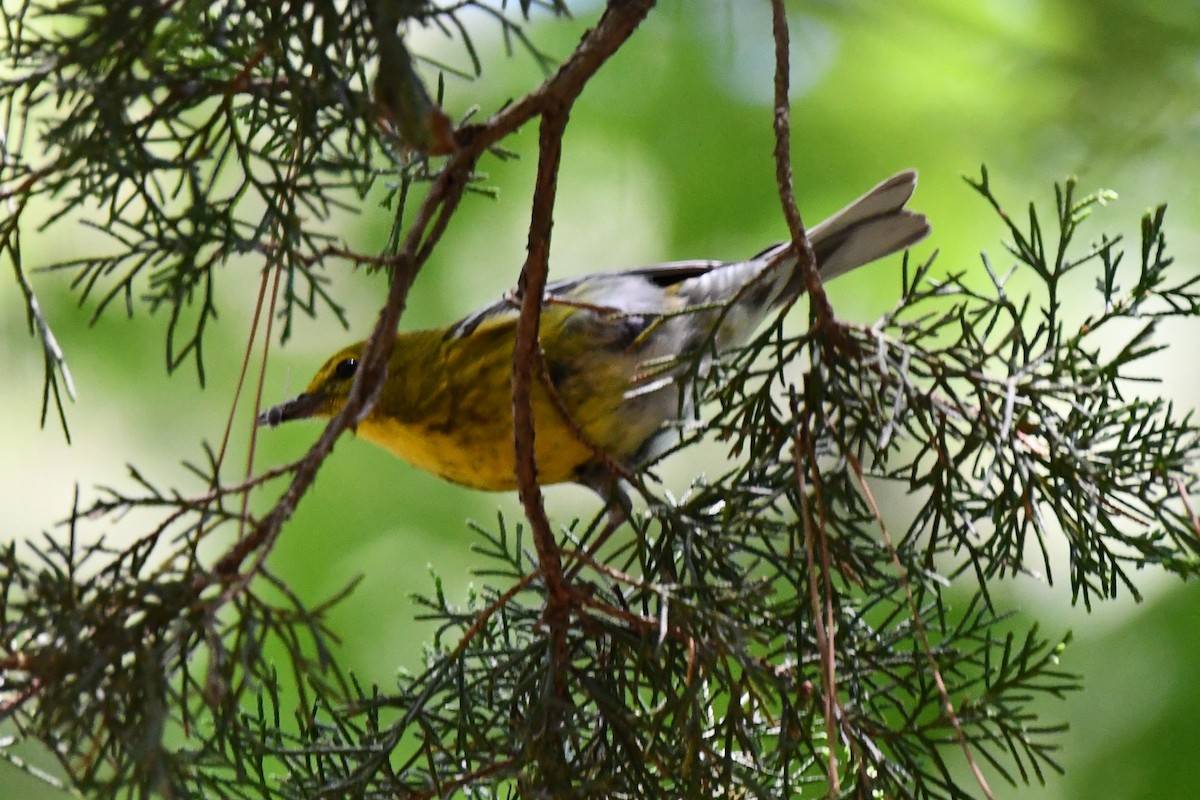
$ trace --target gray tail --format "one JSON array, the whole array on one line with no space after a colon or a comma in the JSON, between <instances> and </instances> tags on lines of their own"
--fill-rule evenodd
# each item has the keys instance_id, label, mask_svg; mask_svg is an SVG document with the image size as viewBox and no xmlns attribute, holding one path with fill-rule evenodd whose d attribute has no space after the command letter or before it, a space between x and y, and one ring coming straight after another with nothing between
<instances>
[{"instance_id":1,"label":"gray tail","mask_svg":"<svg viewBox=\"0 0 1200 800\"><path fill-rule=\"evenodd\" d=\"M826 282L858 267L909 247L928 235L930 227L924 215L904 207L916 188L917 176L916 170L907 170L885 180L826 220L809 229L808 234L815 253L822 281ZM777 302L789 300L803 289L803 277L797 274L790 277L784 290L777 296ZM788 245L781 245L779 254L794 261ZM769 261L774 253L763 253Z\"/></svg>"},{"instance_id":2,"label":"gray tail","mask_svg":"<svg viewBox=\"0 0 1200 800\"><path fill-rule=\"evenodd\" d=\"M916 170L906 170L884 181L828 219L812 228L809 235L816 253L822 279L827 281L868 263L911 246L929 234L930 227L924 215L904 208L916 188L917 176Z\"/></svg>"}]
</instances>

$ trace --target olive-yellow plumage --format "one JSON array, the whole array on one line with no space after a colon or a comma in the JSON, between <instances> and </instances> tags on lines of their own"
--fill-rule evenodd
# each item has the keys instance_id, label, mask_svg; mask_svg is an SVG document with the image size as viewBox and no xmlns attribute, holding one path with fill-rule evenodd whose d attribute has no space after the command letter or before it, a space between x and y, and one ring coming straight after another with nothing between
<instances>
[{"instance_id":1,"label":"olive-yellow plumage","mask_svg":"<svg viewBox=\"0 0 1200 800\"><path fill-rule=\"evenodd\" d=\"M576 480L607 494L612 481L598 463L596 447L624 465L636 467L670 431L687 398L682 392L698 357L702 368L713 353L745 341L769 312L794 298L804 288L790 244L779 244L744 262L679 262L560 281L548 285L539 326L545 369L532 383L536 463L542 484ZM507 298L447 328L398 334L390 357L387 379L376 404L356 428L359 436L388 449L407 462L460 484L486 490L516 489L510 383L518 308ZM891 178L809 232L823 281L913 244L929 232L925 217L903 208L915 188L915 172L904 172ZM262 414L260 425L307 417L332 417L344 406L365 342L355 343L328 358L303 394Z\"/></svg>"}]
</instances>

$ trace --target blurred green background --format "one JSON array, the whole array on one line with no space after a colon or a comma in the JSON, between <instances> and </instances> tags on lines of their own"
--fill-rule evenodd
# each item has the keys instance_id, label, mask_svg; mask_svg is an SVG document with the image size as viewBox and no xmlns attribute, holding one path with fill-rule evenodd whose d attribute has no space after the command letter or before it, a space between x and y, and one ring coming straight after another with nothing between
<instances>
[{"instance_id":1,"label":"blurred green background","mask_svg":"<svg viewBox=\"0 0 1200 800\"><path fill-rule=\"evenodd\" d=\"M1103 0L910 0L904 3L830 1L792 4L794 165L800 206L810 225L898 169L917 167L922 179L913 205L930 216L935 236L915 249L919 257L939 249L941 270L980 270L979 250L1007 268L998 219L960 179L985 162L1013 212L1032 199L1052 210L1052 182L1073 173L1083 189L1112 188L1121 195L1086 230L1137 236L1138 217L1149 205L1169 201L1168 241L1182 271L1195 271L1200 238L1200 3ZM773 181L770 16L766 0L665 0L588 89L575 109L567 137L554 236L553 274L561 276L681 258L741 258L786 235ZM90 308L79 309L62 274L39 274L34 280L71 363L80 397L69 409L73 440L69 447L53 424L38 430L42 361L11 281L0 295L0 362L6 366L0 487L5 539L35 536L67 515L76 486L89 499L96 484L130 486L124 464L174 478L183 490L199 490L179 462L201 459L200 441L219 442L231 402L262 264L249 258L228 265L219 288L220 324L208 334L205 390L187 367L170 378L163 371L163 318L108 316L89 327ZM1125 598L1085 611L1071 607L1065 570L1051 586L1033 579L1011 580L996 593L1001 604L1038 619L1049 636L1076 631L1062 665L1084 676L1084 691L1040 707L1048 721L1069 720L1059 759L1068 772L1031 789L1013 789L988 772L998 797L1151 798L1191 796L1200 786L1193 759L1200 742L1200 635L1200 589L1151 572L1140 576L1146 602ZM329 459L272 556L271 565L312 604L363 573L363 584L333 615L359 680L387 685L397 669L419 670L428 628L413 621L412 592L429 590L435 569L451 597L464 598L479 563L466 520L520 515L515 498L451 487L347 436ZM521 159L481 163L500 199L470 196L411 294L405 327L443 326L510 288L523 258L536 131L528 129L508 145ZM329 277L354 322L348 332L329 314L298 329L287 347L273 350L266 380L266 404L296 393L328 352L367 334L383 296L383 279L337 269ZM486 73L476 84L448 77L445 108L456 119L474 105L486 113L535 86L542 73L524 53L507 58L494 26L479 17L473 28ZM892 304L900 289L895 259L836 282L829 293L839 315L866 323ZM1161 390L1194 408L1199 394L1194 324L1163 330L1181 346L1156 357ZM601 4L575 4L576 20L540 20L529 29L534 41L556 58L566 55ZM261 434L254 462L261 468L297 457L321 429L310 423ZM77 229L51 229L25 257L46 264L107 243ZM383 246L389 212L370 205L345 222L350 240L366 252ZM548 512L559 522L594 513L595 498L572 486L547 490ZM466 68L467 56L435 31L413 31L414 49ZM0 798L58 796L11 768L0 766ZM245 397L235 423L228 475L242 471L252 423ZM693 460L675 467L684 482L697 470ZM1098 299L1081 295L1079 313L1088 313ZM49 757L29 749L29 760L49 768ZM144 518L108 530L132 533Z\"/></svg>"}]
</instances>

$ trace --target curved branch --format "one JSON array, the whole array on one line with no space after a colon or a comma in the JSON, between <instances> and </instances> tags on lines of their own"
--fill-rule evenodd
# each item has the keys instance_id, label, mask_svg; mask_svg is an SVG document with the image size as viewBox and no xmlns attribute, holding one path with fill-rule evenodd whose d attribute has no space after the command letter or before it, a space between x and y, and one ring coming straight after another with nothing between
<instances>
[{"instance_id":1,"label":"curved branch","mask_svg":"<svg viewBox=\"0 0 1200 800\"><path fill-rule=\"evenodd\" d=\"M330 421L319 439L298 463L291 484L256 528L219 558L211 577L219 581L228 580L251 552L261 549L269 552L282 527L292 514L340 434L360 421L372 407L386 379L387 362L411 284L446 229L478 159L488 149L535 117L560 112L565 127L566 110L605 61L625 42L655 4L654 0L611 0L596 26L587 32L575 50L554 75L521 100L498 113L482 125L464 126L455 131L456 152L450 155L415 216L400 250L387 260L391 273L388 297L369 340L351 392L343 411ZM543 258L548 258L549 221L554 199L542 189L535 191L534 204L546 207L546 233L537 235L546 249ZM541 289L534 295L540 309ZM531 243L536 233L531 223Z\"/></svg>"}]
</instances>

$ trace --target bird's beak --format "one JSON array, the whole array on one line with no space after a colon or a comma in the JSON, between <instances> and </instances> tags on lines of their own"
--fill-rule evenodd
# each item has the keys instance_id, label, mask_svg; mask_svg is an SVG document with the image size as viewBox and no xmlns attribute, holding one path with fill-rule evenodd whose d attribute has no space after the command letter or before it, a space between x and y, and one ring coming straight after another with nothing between
<instances>
[{"instance_id":1,"label":"bird's beak","mask_svg":"<svg viewBox=\"0 0 1200 800\"><path fill-rule=\"evenodd\" d=\"M284 422L312 417L318 414L325 399L325 395L313 393L304 393L292 399L272 407L261 413L257 419L257 425L262 426L274 427Z\"/></svg>"}]
</instances>

